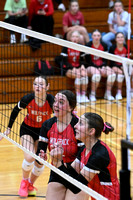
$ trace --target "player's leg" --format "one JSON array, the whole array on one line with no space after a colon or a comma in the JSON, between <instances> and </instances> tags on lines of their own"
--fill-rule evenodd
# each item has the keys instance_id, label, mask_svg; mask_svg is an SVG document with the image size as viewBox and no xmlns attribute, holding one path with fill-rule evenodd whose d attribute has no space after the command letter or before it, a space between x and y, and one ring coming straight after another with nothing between
<instances>
[{"instance_id":1,"label":"player's leg","mask_svg":"<svg viewBox=\"0 0 133 200\"><path fill-rule=\"evenodd\" d=\"M50 182L48 185L47 189L46 198L48 200L54 200L52 199L57 200L64 200L65 199L66 189L61 183L55 182Z\"/></svg>"},{"instance_id":2,"label":"player's leg","mask_svg":"<svg viewBox=\"0 0 133 200\"><path fill-rule=\"evenodd\" d=\"M89 198L89 197L85 192L81 191L80 193L76 194L72 193L68 188L66 192L65 200L71 200L69 199L74 200L88 200Z\"/></svg>"},{"instance_id":3,"label":"player's leg","mask_svg":"<svg viewBox=\"0 0 133 200\"><path fill-rule=\"evenodd\" d=\"M98 87L99 83L101 79L100 71L96 68L92 66L90 66L87 68L88 76L91 77L91 92L89 96L90 101L96 101L96 91Z\"/></svg>"},{"instance_id":4,"label":"player's leg","mask_svg":"<svg viewBox=\"0 0 133 200\"><path fill-rule=\"evenodd\" d=\"M28 181L29 175L33 167L34 162L34 158L28 154L24 152L24 159L22 165L22 171L23 177L20 185L19 194L22 197L27 197L28 195L29 179ZM35 153L35 144L33 138L29 135L22 135L21 138L21 142L23 147L24 147L30 151L34 153Z\"/></svg>"}]
</instances>

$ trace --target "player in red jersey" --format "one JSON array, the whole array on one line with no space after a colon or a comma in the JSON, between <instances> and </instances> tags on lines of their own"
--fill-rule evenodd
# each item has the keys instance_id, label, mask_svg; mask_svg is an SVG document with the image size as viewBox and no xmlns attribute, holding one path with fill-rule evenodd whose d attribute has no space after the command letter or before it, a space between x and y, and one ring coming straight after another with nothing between
<instances>
[{"instance_id":1,"label":"player in red jersey","mask_svg":"<svg viewBox=\"0 0 133 200\"><path fill-rule=\"evenodd\" d=\"M85 63L83 60L83 53L81 52L70 48L64 47L60 55L56 57L56 62L62 67L63 71L63 75L65 75L70 78L75 79L74 83L75 85L76 95L77 99L77 103L86 103L90 101L86 95L88 86L88 77ZM75 43L79 43L80 33L77 31L73 31L71 35L70 41Z\"/></svg>"},{"instance_id":2,"label":"player in red jersey","mask_svg":"<svg viewBox=\"0 0 133 200\"><path fill-rule=\"evenodd\" d=\"M96 91L98 87L99 83L101 79L101 75L103 77L107 77L106 90L104 97L105 99L110 100L114 100L114 98L111 94L111 90L116 77L116 75L112 69L108 66L107 65L107 60L104 59L100 57L93 55L87 54L85 57L87 62L89 65L88 69L87 67L88 75L90 78L91 76L91 92L89 97L90 99L90 101L96 101ZM91 41L85 45L92 48L93 48L97 50L103 51L107 51L107 47L106 44L101 41L101 33L97 29L93 31L92 36L92 41Z\"/></svg>"},{"instance_id":3,"label":"player in red jersey","mask_svg":"<svg viewBox=\"0 0 133 200\"><path fill-rule=\"evenodd\" d=\"M43 122L51 117L52 111L52 107L54 99L54 98L51 94L47 94L47 90L49 89L49 85L47 82L46 78L42 76L40 76L34 79L33 87L34 93L29 94L22 97L20 101L18 103L14 108L11 114L7 130L5 132L6 135L9 135L14 122L18 115L21 110L26 108L27 110L27 114L24 119L24 120L21 125L20 130L20 135L22 146L31 151L34 153L36 152L41 127ZM29 178L29 176L32 169L34 171L38 169L35 166L35 164L33 168L34 160L34 158L24 152L24 159L22 164L23 178L20 185L19 194L22 197L28 197L26 196L35 194L34 187ZM43 170L43 168L42 168L40 174Z\"/></svg>"},{"instance_id":4,"label":"player in red jersey","mask_svg":"<svg viewBox=\"0 0 133 200\"><path fill-rule=\"evenodd\" d=\"M115 41L116 39L116 44L112 45L110 48L109 53L110 53L123 57L127 57L128 50L127 49L127 45L125 43L125 38L123 33L122 32L118 32L117 34L116 32ZM117 88L117 92L116 97L115 95L116 100L121 100L122 98L122 86L124 78L124 75L122 63L118 63L118 62L111 61L111 67L117 75L117 78L116 79L118 84ZM133 99L133 88L131 92L132 96ZM133 75L133 68L132 70L132 77ZM133 87L133 80L132 82L132 89Z\"/></svg>"},{"instance_id":5,"label":"player in red jersey","mask_svg":"<svg viewBox=\"0 0 133 200\"><path fill-rule=\"evenodd\" d=\"M50 153L52 158L53 165L57 167L61 170L89 187L105 197L109 200L120 200L119 182L117 176L117 170L116 159L113 152L111 150L104 142L99 139L101 135L102 131L107 134L115 129L108 122L104 122L101 116L95 113L88 112L84 114L80 117L79 122L75 125L76 133L76 139L80 139L85 145L81 148L76 158L70 166L66 166L64 159L62 163L62 155L63 149L62 151L63 146L57 145L55 147ZM80 192L81 190L69 182L64 179L60 177L60 181L64 182L64 185L76 194ZM41 152L40 156L43 158L45 153ZM71 200L71 196L67 199Z\"/></svg>"},{"instance_id":6,"label":"player in red jersey","mask_svg":"<svg viewBox=\"0 0 133 200\"><path fill-rule=\"evenodd\" d=\"M74 109L76 106L76 97L74 93L68 90L65 90L61 91L55 95L55 100L53 106L54 113L54 117L44 122L41 129L37 153L38 155L40 152L40 150L42 150L46 153L47 149L51 150L52 146L56 144L54 143L60 142L62 145L64 149L63 160L69 165L75 158L77 154L78 150L78 149L82 144L81 142L76 140L75 137L75 131L74 127L76 123L77 124L78 120L77 116L73 115L72 113ZM64 199L65 194L68 192L64 186L62 182L60 182L59 177L55 172L51 171L47 190L46 197L47 200L60 200ZM36 180L39 175L38 173L33 173L31 177L32 183ZM82 195L77 195L77 200L79 199L82 200L82 196L86 195L83 192ZM37 161L36 162L36 166L42 168L42 164ZM74 196L72 192L71 191L71 195Z\"/></svg>"}]
</instances>

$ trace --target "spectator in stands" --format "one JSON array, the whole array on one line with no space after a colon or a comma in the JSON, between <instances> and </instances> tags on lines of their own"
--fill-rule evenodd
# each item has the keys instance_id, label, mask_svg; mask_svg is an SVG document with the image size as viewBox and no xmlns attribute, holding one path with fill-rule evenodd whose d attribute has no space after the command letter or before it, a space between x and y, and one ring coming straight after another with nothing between
<instances>
[{"instance_id":1,"label":"spectator in stands","mask_svg":"<svg viewBox=\"0 0 133 200\"><path fill-rule=\"evenodd\" d=\"M120 0L116 0L114 4L114 11L109 14L108 18L109 30L110 32L104 35L102 39L104 43L105 42L107 44L108 48L110 48L112 44L111 41L115 39L115 34L118 32L122 32L124 35L126 39L128 32L128 12L126 11L124 11L123 5L121 1Z\"/></svg>"},{"instance_id":2,"label":"spectator in stands","mask_svg":"<svg viewBox=\"0 0 133 200\"><path fill-rule=\"evenodd\" d=\"M88 79L87 70L86 70L84 62L83 63L82 53L76 50L71 49L66 47L64 47L61 53L61 56L56 57L56 62L62 66L63 70L63 75L65 75L70 78L75 79L75 87L77 99L77 103L88 102L89 102L89 100L86 95L87 91L88 83ZM73 31L71 34L70 41L75 43L79 43L80 37L80 33L77 31Z\"/></svg>"},{"instance_id":3,"label":"spectator in stands","mask_svg":"<svg viewBox=\"0 0 133 200\"><path fill-rule=\"evenodd\" d=\"M53 29L54 23L53 16L54 10L52 0L32 0L30 1L29 10L29 17L28 28L38 32L42 33L53 36Z\"/></svg>"},{"instance_id":4,"label":"spectator in stands","mask_svg":"<svg viewBox=\"0 0 133 200\"><path fill-rule=\"evenodd\" d=\"M107 77L107 82L106 91L104 97L105 99L110 100L114 100L114 98L111 94L111 90L116 77L116 75L112 69L108 66L107 65L107 60L104 59L98 56L87 54L86 53L85 58L86 60L89 65L88 69L87 67L88 76L91 77L91 92L89 96L90 101L96 101L96 91L98 87L99 83L101 79L101 75L103 77ZM107 51L107 47L106 44L101 41L101 35L100 31L96 29L96 30L93 31L92 36L92 41L91 41L85 45L87 46L96 49L96 50Z\"/></svg>"},{"instance_id":5,"label":"spectator in stands","mask_svg":"<svg viewBox=\"0 0 133 200\"><path fill-rule=\"evenodd\" d=\"M79 5L77 0L71 0L70 3L69 7L69 11L66 12L63 17L63 24L64 38L67 38L65 39L70 40L71 34L74 30L80 31L78 32L81 34L80 38L80 42L81 44L85 44L85 43L89 42L89 37L88 33L86 29L83 25L84 25L84 19L83 15L79 10Z\"/></svg>"},{"instance_id":6,"label":"spectator in stands","mask_svg":"<svg viewBox=\"0 0 133 200\"><path fill-rule=\"evenodd\" d=\"M25 15L29 12L28 11L26 3L26 0L6 0L5 7L4 6L4 11L6 11L5 22L18 26L25 28L27 28L28 21L28 17ZM10 42L11 44L16 43L16 37L13 31L11 31L10 40ZM27 39L25 34L21 34L21 37L20 42L25 42L29 39Z\"/></svg>"},{"instance_id":7,"label":"spectator in stands","mask_svg":"<svg viewBox=\"0 0 133 200\"><path fill-rule=\"evenodd\" d=\"M62 2L62 0L55 0L58 4L58 10L66 11L64 10L66 10L65 6Z\"/></svg>"},{"instance_id":8,"label":"spectator in stands","mask_svg":"<svg viewBox=\"0 0 133 200\"><path fill-rule=\"evenodd\" d=\"M109 52L116 55L124 57L127 57L128 50L127 49L127 45L125 43L125 38L123 33L122 32L118 32L117 34L116 32L115 41L116 39L116 44L112 45L110 48ZM122 63L114 62L116 61L111 61L111 67L116 74L117 74L117 78L116 78L118 85L117 89L117 93L115 97L116 100L121 100L122 98L122 86L124 78L124 75ZM133 98L133 90L132 88L131 95ZM133 75L133 68L132 70L132 77Z\"/></svg>"}]
</instances>

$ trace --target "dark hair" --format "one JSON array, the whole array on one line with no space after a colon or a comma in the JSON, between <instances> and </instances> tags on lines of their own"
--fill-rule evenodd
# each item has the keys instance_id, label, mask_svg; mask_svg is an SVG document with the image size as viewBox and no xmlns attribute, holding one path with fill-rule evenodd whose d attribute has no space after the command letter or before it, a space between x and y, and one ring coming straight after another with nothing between
<instances>
[{"instance_id":1,"label":"dark hair","mask_svg":"<svg viewBox=\"0 0 133 200\"><path fill-rule=\"evenodd\" d=\"M71 3L76 2L79 4L78 0L70 0L69 5L70 8L71 4Z\"/></svg>"},{"instance_id":2,"label":"dark hair","mask_svg":"<svg viewBox=\"0 0 133 200\"><path fill-rule=\"evenodd\" d=\"M88 119L88 124L89 128L95 128L95 137L98 138L100 137L102 132L106 133L104 134L108 134L108 133L113 131L114 129L114 128L110 123L106 122L104 124L103 118L99 115L96 113L94 113L88 112L84 114L85 118Z\"/></svg>"},{"instance_id":3,"label":"dark hair","mask_svg":"<svg viewBox=\"0 0 133 200\"><path fill-rule=\"evenodd\" d=\"M48 83L46 76L41 75L36 77L35 78L35 79L40 77L41 78L45 80L45 82L47 87Z\"/></svg>"},{"instance_id":4,"label":"dark hair","mask_svg":"<svg viewBox=\"0 0 133 200\"><path fill-rule=\"evenodd\" d=\"M95 32L99 32L101 35L101 33L98 29L94 29L92 32L92 34Z\"/></svg>"},{"instance_id":5,"label":"dark hair","mask_svg":"<svg viewBox=\"0 0 133 200\"><path fill-rule=\"evenodd\" d=\"M122 34L124 37L125 39L124 33L122 32L118 32L115 34L115 38L116 38L118 34Z\"/></svg>"},{"instance_id":6,"label":"dark hair","mask_svg":"<svg viewBox=\"0 0 133 200\"><path fill-rule=\"evenodd\" d=\"M75 109L77 101L76 103L76 96L72 91L68 90L63 90L58 92L66 96L67 99L71 108L72 108L72 111Z\"/></svg>"},{"instance_id":7,"label":"dark hair","mask_svg":"<svg viewBox=\"0 0 133 200\"><path fill-rule=\"evenodd\" d=\"M117 3L121 3L123 5L122 1L120 0L115 0L114 4Z\"/></svg>"}]
</instances>

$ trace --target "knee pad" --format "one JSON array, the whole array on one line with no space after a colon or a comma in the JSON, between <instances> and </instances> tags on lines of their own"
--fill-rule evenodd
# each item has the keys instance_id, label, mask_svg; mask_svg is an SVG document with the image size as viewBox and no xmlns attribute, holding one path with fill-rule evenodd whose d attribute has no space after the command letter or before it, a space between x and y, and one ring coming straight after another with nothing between
<instances>
[{"instance_id":1,"label":"knee pad","mask_svg":"<svg viewBox=\"0 0 133 200\"><path fill-rule=\"evenodd\" d=\"M81 85L81 78L75 78L75 85Z\"/></svg>"},{"instance_id":2,"label":"knee pad","mask_svg":"<svg viewBox=\"0 0 133 200\"><path fill-rule=\"evenodd\" d=\"M87 85L89 81L88 82L88 77L86 76L87 77L83 77L81 78L81 82L83 85Z\"/></svg>"},{"instance_id":3,"label":"knee pad","mask_svg":"<svg viewBox=\"0 0 133 200\"><path fill-rule=\"evenodd\" d=\"M91 81L95 83L96 81L97 83L100 82L101 76L100 74L95 74L93 75L91 80L93 80Z\"/></svg>"},{"instance_id":4,"label":"knee pad","mask_svg":"<svg viewBox=\"0 0 133 200\"><path fill-rule=\"evenodd\" d=\"M22 165L22 169L26 171L30 171L32 169L34 162L34 161L30 163L28 162L24 159Z\"/></svg>"},{"instance_id":5,"label":"knee pad","mask_svg":"<svg viewBox=\"0 0 133 200\"><path fill-rule=\"evenodd\" d=\"M109 76L108 74L107 81L107 82L114 83L116 78L116 74L110 74Z\"/></svg>"},{"instance_id":6,"label":"knee pad","mask_svg":"<svg viewBox=\"0 0 133 200\"><path fill-rule=\"evenodd\" d=\"M44 164L41 168L39 168L34 165L33 170L32 168L32 173L36 176L40 176L43 172L44 168Z\"/></svg>"},{"instance_id":7,"label":"knee pad","mask_svg":"<svg viewBox=\"0 0 133 200\"><path fill-rule=\"evenodd\" d=\"M117 82L122 83L124 79L124 75L122 74L118 74L117 77Z\"/></svg>"}]
</instances>

